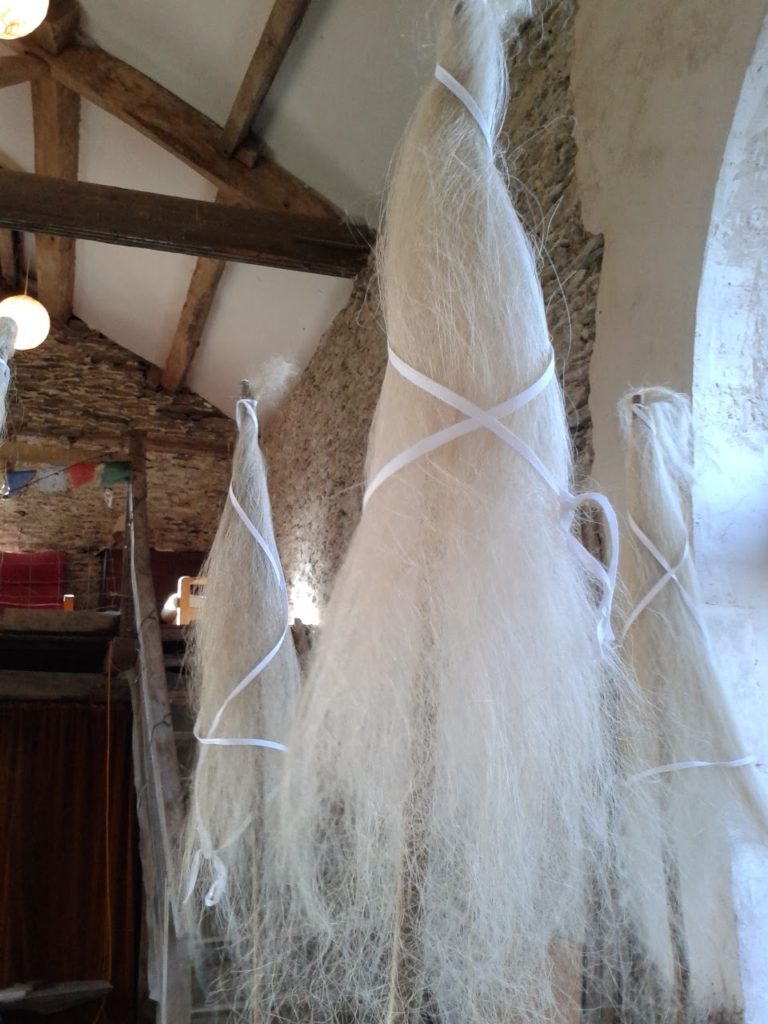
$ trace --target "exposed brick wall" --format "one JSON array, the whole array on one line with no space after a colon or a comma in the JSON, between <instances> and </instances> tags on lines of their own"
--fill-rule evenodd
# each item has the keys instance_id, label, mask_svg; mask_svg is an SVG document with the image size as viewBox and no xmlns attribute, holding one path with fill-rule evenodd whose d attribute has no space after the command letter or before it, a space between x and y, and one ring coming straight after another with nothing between
<instances>
[{"instance_id":1,"label":"exposed brick wall","mask_svg":"<svg viewBox=\"0 0 768 1024\"><path fill-rule=\"evenodd\" d=\"M294 392L266 428L265 443L277 537L290 589L304 598L314 594L320 606L326 602L335 574L360 513L367 436L385 367L386 345L375 290L368 291L368 275L362 275L346 309L335 320ZM552 337L565 383L569 420L581 475L588 473L592 459L588 371L594 339L596 298L603 247L601 237L589 236L582 226L574 173L576 152L569 75L573 49L573 0L558 0L526 28L510 62L513 93L505 126L511 157L512 190L527 229L546 246L540 269Z\"/></svg>"},{"instance_id":2,"label":"exposed brick wall","mask_svg":"<svg viewBox=\"0 0 768 1024\"><path fill-rule=\"evenodd\" d=\"M147 384L148 364L74 319L68 327L56 331L39 349L16 354L8 420L8 441L30 445L52 443L88 450L93 461L124 456L131 430L146 431L151 446L160 445L171 450L150 450L147 462L151 546L167 550L206 550L211 543L227 488L229 461L225 454L234 437L233 423L199 397L186 392L174 397ZM78 607L95 607L100 587L99 549L111 545L116 522L125 508L126 484L115 484L108 491L95 482L50 495L34 484L16 496L0 501L0 550L62 549L68 553L67 589L76 593ZM45 464L18 461L15 468L45 468ZM219 453L194 451L196 445L218 446Z\"/></svg>"}]
</instances>

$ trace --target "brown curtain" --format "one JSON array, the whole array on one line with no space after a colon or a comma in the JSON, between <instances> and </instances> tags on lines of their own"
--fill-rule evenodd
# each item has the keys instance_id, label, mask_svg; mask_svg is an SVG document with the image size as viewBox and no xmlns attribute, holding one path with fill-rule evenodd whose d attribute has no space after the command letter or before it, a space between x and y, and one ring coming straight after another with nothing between
<instances>
[{"instance_id":1,"label":"brown curtain","mask_svg":"<svg viewBox=\"0 0 768 1024\"><path fill-rule=\"evenodd\" d=\"M53 982L102 979L111 981L115 990L102 1008L95 1003L57 1015L54 1020L68 1024L92 1024L99 1015L99 1024L125 1024L136 1019L141 897L137 826L132 772L130 707L112 704L108 766L107 761L107 705L6 702L0 705L0 986L37 979Z\"/></svg>"}]
</instances>

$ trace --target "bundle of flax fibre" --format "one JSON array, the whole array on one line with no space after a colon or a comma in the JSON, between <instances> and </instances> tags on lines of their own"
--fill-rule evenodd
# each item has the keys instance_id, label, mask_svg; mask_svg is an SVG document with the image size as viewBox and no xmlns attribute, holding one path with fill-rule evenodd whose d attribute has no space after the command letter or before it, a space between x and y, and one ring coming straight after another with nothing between
<instances>
[{"instance_id":1,"label":"bundle of flax fibre","mask_svg":"<svg viewBox=\"0 0 768 1024\"><path fill-rule=\"evenodd\" d=\"M298 1019L378 1022L435 1013L441 1021L473 1024L498 1019L558 1021L573 1011L556 965L564 961L579 969L588 894L605 883L609 812L617 775L612 706L604 686L621 678L611 660L605 629L607 578L598 615L592 584L596 568L571 532L578 502L569 495L572 463L562 395L556 380L535 261L494 158L494 140L505 102L505 45L523 11L520 4L467 0L450 4L439 46L439 65L411 121L395 171L378 261L391 357L369 441L367 504L335 585L289 739L278 832L270 847L264 926L267 953L255 989L267 1012Z\"/></svg>"},{"instance_id":2,"label":"bundle of flax fibre","mask_svg":"<svg viewBox=\"0 0 768 1024\"><path fill-rule=\"evenodd\" d=\"M195 729L200 745L192 786L182 877L200 917L204 904L213 909L212 930L226 939L228 976L219 980L239 997L241 987L250 985L259 951L263 866L276 809L275 795L285 755L284 744L299 685L299 667L289 628L287 594L275 543L264 461L259 447L257 402L247 398L237 403L238 438L228 499L203 573L206 578L203 616L195 625L191 661L191 702L198 712Z\"/></svg>"}]
</instances>

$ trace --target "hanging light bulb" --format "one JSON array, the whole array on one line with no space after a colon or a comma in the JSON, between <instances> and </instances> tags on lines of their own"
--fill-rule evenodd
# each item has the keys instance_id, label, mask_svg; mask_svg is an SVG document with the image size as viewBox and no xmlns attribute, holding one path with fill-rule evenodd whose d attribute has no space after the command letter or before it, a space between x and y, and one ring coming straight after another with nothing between
<instances>
[{"instance_id":1,"label":"hanging light bulb","mask_svg":"<svg viewBox=\"0 0 768 1024\"><path fill-rule=\"evenodd\" d=\"M6 316L14 320L17 325L17 334L14 345L14 351L33 349L43 343L49 334L50 328L50 317L44 306L35 299L27 295L15 295L0 302L0 317Z\"/></svg>"},{"instance_id":2,"label":"hanging light bulb","mask_svg":"<svg viewBox=\"0 0 768 1024\"><path fill-rule=\"evenodd\" d=\"M45 18L49 8L49 0L0 0L0 39L16 39L26 36L37 28Z\"/></svg>"}]
</instances>

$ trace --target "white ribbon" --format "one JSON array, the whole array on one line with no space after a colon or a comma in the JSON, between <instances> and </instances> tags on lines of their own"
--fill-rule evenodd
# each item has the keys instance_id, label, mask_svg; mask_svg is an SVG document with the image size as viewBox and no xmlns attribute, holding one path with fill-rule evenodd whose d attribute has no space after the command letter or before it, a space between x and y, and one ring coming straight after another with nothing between
<instances>
[{"instance_id":1,"label":"white ribbon","mask_svg":"<svg viewBox=\"0 0 768 1024\"><path fill-rule=\"evenodd\" d=\"M6 360L0 357L0 376L2 376L2 381L6 386L10 378L10 369L8 364Z\"/></svg>"},{"instance_id":2,"label":"white ribbon","mask_svg":"<svg viewBox=\"0 0 768 1024\"><path fill-rule=\"evenodd\" d=\"M259 546L270 564L282 598L284 625L280 637L270 650L237 684L228 695L214 716L206 735L200 735L196 722L193 734L203 748L198 761L198 768L203 762L208 746L242 747L259 747L286 752L288 746L276 741L250 737L220 737L214 735L228 706L258 677L277 655L289 632L290 626L289 604L286 583L278 555L245 512L230 482L228 498L240 520ZM226 888L228 871L219 853L238 840L253 820L252 816L248 817L236 834L215 851L209 834L197 813L197 830L200 846L193 859L184 902L190 899L195 888L203 859L210 862L213 874L213 881L205 896L205 905L210 908L219 902ZM258 437L258 421L256 413L256 401L242 399L237 402L236 413L238 428L242 430L241 414L245 413L251 418Z\"/></svg>"},{"instance_id":3,"label":"white ribbon","mask_svg":"<svg viewBox=\"0 0 768 1024\"><path fill-rule=\"evenodd\" d=\"M500 421L500 417L518 411L540 394L554 378L554 356L538 379L522 392L500 404L485 410L413 368L389 347L389 364L405 379L428 394L462 414L466 418L461 422L442 429L418 441L386 463L371 479L364 496L364 507L378 488L393 475L419 458L460 437L481 429L488 430L523 457L557 496L561 505L560 524L572 551L586 571L599 582L602 592L598 608L597 641L601 654L614 639L611 624L611 610L618 567L618 523L614 510L605 496L594 492L574 495L564 488L529 446ZM608 567L598 561L573 534L571 529L575 512L586 503L597 505L604 513L610 538L610 554Z\"/></svg>"},{"instance_id":4,"label":"white ribbon","mask_svg":"<svg viewBox=\"0 0 768 1024\"><path fill-rule=\"evenodd\" d=\"M730 761L710 761L692 760L662 765L646 769L631 776L629 781L633 781L648 777L696 768L711 767L737 768L756 764L756 758L752 755L747 755Z\"/></svg>"},{"instance_id":5,"label":"white ribbon","mask_svg":"<svg viewBox=\"0 0 768 1024\"><path fill-rule=\"evenodd\" d=\"M491 127L477 102L468 90L451 74L441 65L437 63L433 76L450 91L464 106L475 120L491 152L493 151L493 133Z\"/></svg>"}]
</instances>

